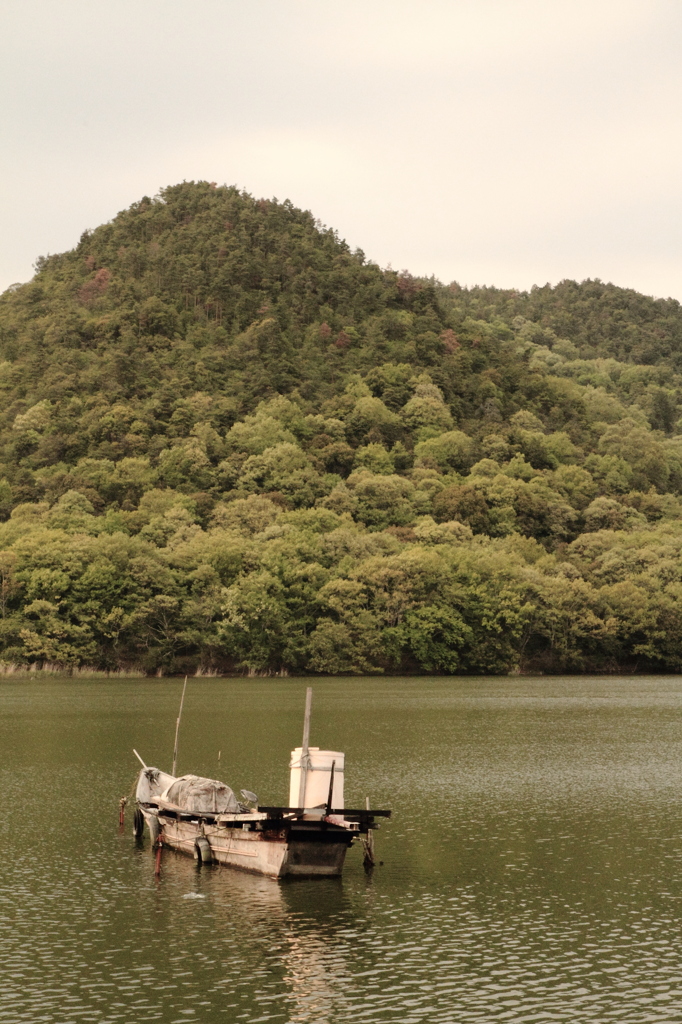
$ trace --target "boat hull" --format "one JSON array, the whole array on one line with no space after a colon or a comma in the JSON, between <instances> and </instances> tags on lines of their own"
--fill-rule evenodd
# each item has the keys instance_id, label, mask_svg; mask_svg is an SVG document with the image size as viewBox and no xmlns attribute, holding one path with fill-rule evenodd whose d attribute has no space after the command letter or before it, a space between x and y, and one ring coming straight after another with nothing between
<instances>
[{"instance_id":1,"label":"boat hull","mask_svg":"<svg viewBox=\"0 0 682 1024\"><path fill-rule=\"evenodd\" d=\"M177 817L143 811L153 837L155 832L163 845L189 856L197 856L197 840L203 837L208 842L213 860L217 863L252 873L276 878L288 876L315 877L332 877L341 875L347 849L353 837L346 832L312 828L284 829L278 832L251 831L186 820Z\"/></svg>"}]
</instances>

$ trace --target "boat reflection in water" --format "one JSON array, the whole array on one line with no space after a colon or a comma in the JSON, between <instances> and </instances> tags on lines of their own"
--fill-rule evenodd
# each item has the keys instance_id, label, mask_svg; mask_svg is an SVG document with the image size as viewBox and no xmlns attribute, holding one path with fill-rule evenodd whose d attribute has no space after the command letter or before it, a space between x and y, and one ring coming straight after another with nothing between
<instances>
[{"instance_id":1,"label":"boat reflection in water","mask_svg":"<svg viewBox=\"0 0 682 1024\"><path fill-rule=\"evenodd\" d=\"M357 920L358 907L345 891L342 879L285 882L249 873L214 869L207 871L187 858L171 857L165 861L162 880L158 887L159 910L164 916L164 927L176 935L192 933L197 921L210 921L215 943L210 957L220 950L223 982L214 985L213 998L219 1000L225 1012L243 1011L247 1004L256 1018L276 1010L275 1020L285 1020L291 1024L333 1024L345 1015L353 1003L354 983L349 958L351 941L347 934L351 917ZM250 948L252 969L247 976L235 972L235 962L228 951ZM176 951L178 961L187 967L186 954Z\"/></svg>"},{"instance_id":2,"label":"boat reflection in water","mask_svg":"<svg viewBox=\"0 0 682 1024\"><path fill-rule=\"evenodd\" d=\"M298 921L293 917L288 921L287 934L287 949L283 951L284 982L291 995L289 1018L292 1024L332 1024L342 1016L341 1009L349 1009L349 993L354 993L354 983L347 956L347 941L339 934L334 935L334 929L327 920L325 927L315 927L310 920Z\"/></svg>"}]
</instances>

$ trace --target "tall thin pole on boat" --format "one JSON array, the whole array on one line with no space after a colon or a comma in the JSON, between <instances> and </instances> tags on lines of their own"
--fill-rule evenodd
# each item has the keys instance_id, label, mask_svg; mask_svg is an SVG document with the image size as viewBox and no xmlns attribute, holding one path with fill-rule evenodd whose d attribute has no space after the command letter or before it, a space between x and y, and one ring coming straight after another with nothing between
<instances>
[{"instance_id":1,"label":"tall thin pole on boat","mask_svg":"<svg viewBox=\"0 0 682 1024\"><path fill-rule=\"evenodd\" d=\"M311 712L312 698L312 688L308 687L306 691L306 698L303 735L301 751L300 766L300 781L298 807L305 807L306 780L309 758L309 743Z\"/></svg>"},{"instance_id":2,"label":"tall thin pole on boat","mask_svg":"<svg viewBox=\"0 0 682 1024\"><path fill-rule=\"evenodd\" d=\"M179 713L176 722L175 741L174 746L173 763L171 775L175 777L177 759L178 745L178 737L180 724L184 701L185 692L187 684L187 676L185 676L181 699Z\"/></svg>"},{"instance_id":3,"label":"tall thin pole on boat","mask_svg":"<svg viewBox=\"0 0 682 1024\"><path fill-rule=\"evenodd\" d=\"M326 810L326 814L329 815L333 807L333 794L334 782L335 766L336 762L334 759L331 766L330 779L327 804Z\"/></svg>"}]
</instances>

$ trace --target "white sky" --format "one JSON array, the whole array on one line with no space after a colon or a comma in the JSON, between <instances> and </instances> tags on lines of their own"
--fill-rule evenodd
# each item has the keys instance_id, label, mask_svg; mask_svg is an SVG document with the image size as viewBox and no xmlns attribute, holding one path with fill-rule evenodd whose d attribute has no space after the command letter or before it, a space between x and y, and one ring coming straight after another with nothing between
<instances>
[{"instance_id":1,"label":"white sky","mask_svg":"<svg viewBox=\"0 0 682 1024\"><path fill-rule=\"evenodd\" d=\"M379 264L461 282L524 288L564 278L598 277L660 296L682 297L682 9L681 0L342 0L75 0L0 0L0 184L0 289L30 278L36 256L73 247L84 229L96 227L142 196L187 178L239 185L258 196L286 198L311 211Z\"/></svg>"}]
</instances>

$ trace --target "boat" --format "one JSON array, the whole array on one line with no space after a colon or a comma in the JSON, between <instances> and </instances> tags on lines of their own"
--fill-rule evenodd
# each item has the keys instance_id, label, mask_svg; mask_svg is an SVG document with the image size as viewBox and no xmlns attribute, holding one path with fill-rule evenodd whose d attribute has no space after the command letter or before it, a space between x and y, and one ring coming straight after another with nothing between
<instances>
[{"instance_id":1,"label":"boat","mask_svg":"<svg viewBox=\"0 0 682 1024\"><path fill-rule=\"evenodd\" d=\"M165 847L193 857L201 864L219 864L275 878L289 876L326 877L341 875L347 850L358 839L363 846L365 868L374 866L373 830L379 828L376 818L390 818L391 811L368 809L345 809L344 804L345 753L308 746L312 692L308 687L302 744L291 752L289 806L259 806L256 794L242 789L238 800L230 786L218 780L191 775L175 776L178 718L173 773L147 766L135 750L142 766L137 779L133 831L140 838L146 825L157 853L157 873L160 865L161 850Z\"/></svg>"}]
</instances>

